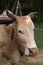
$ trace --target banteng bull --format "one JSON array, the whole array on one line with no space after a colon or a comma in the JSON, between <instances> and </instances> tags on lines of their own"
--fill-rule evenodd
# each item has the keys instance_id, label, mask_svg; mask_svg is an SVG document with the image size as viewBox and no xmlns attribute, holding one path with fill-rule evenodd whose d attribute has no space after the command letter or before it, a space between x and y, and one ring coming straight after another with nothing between
<instances>
[{"instance_id":1,"label":"banteng bull","mask_svg":"<svg viewBox=\"0 0 43 65\"><path fill-rule=\"evenodd\" d=\"M19 48L25 48L24 56L25 55L35 55L39 52L34 38L34 25L32 20L30 19L37 15L37 12L30 13L29 15L23 16L16 16L12 13L9 11L7 11L7 15L11 18L14 19L15 18L16 19L12 25L11 26L13 25L15 30L15 24L17 28L16 31L16 35L15 33L16 37L15 35L16 43L18 44L22 47Z\"/></svg>"},{"instance_id":2,"label":"banteng bull","mask_svg":"<svg viewBox=\"0 0 43 65\"><path fill-rule=\"evenodd\" d=\"M8 11L6 11L7 14L9 18L8 19L10 23L11 23L12 20L12 23L13 24L6 25L8 26L2 25L0 25L0 51L1 53L9 58L11 58L15 63L17 61L18 62L20 58L20 55L29 55L27 56L32 55L36 55L38 53L38 49L34 39L34 25L31 19L32 18L36 15L37 15L37 12L30 13L29 15L23 16L17 16L12 13ZM3 23L6 24L5 20ZM0 23L1 23L1 22L0 21ZM11 19L11 20L10 20L10 19Z\"/></svg>"}]
</instances>

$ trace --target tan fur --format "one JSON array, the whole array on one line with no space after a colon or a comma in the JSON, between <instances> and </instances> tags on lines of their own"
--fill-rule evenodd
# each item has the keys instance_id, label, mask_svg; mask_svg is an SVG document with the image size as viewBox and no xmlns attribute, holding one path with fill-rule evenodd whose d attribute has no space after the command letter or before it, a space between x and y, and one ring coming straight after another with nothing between
<instances>
[{"instance_id":1,"label":"tan fur","mask_svg":"<svg viewBox=\"0 0 43 65\"><path fill-rule=\"evenodd\" d=\"M11 35L12 31L9 26L1 25L0 26L0 50L1 50L0 54L5 56L9 58L10 60L11 58L13 62L18 62L20 58L20 54L17 48L17 46L14 41L15 40L11 40ZM8 32L9 32L9 33L8 34Z\"/></svg>"}]
</instances>

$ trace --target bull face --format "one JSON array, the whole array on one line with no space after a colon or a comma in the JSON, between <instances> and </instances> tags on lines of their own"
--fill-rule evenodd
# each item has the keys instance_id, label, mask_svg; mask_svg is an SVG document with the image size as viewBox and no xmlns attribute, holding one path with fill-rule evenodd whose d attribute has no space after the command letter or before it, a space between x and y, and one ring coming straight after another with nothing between
<instances>
[{"instance_id":1,"label":"bull face","mask_svg":"<svg viewBox=\"0 0 43 65\"><path fill-rule=\"evenodd\" d=\"M36 55L38 53L38 49L36 43L34 39L34 25L31 19L33 17L38 13L36 12L28 14L30 15L24 16L16 16L10 13L8 12L10 11L7 11L7 15L11 18L13 19L16 18L16 20L13 24L13 26L14 30L16 26L16 31L15 35L17 35L15 37L16 43L20 45L22 47L18 49L22 49L24 50L24 55ZM22 50L20 50L20 51L21 51Z\"/></svg>"},{"instance_id":2,"label":"bull face","mask_svg":"<svg viewBox=\"0 0 43 65\"><path fill-rule=\"evenodd\" d=\"M25 54L27 55L31 55L29 54L33 55L37 54L37 50L38 51L36 43L34 37L34 25L30 17L28 16L21 16L23 17L18 17L17 21L18 23L17 31L18 31L17 35L20 41L22 41L19 43L25 47Z\"/></svg>"}]
</instances>

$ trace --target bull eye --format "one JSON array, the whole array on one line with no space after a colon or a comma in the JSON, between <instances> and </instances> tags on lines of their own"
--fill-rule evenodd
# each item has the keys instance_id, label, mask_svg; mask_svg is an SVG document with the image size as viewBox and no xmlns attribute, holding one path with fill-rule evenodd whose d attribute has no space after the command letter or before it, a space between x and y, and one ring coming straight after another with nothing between
<instances>
[{"instance_id":1,"label":"bull eye","mask_svg":"<svg viewBox=\"0 0 43 65\"><path fill-rule=\"evenodd\" d=\"M24 33L20 30L17 32L22 33Z\"/></svg>"}]
</instances>

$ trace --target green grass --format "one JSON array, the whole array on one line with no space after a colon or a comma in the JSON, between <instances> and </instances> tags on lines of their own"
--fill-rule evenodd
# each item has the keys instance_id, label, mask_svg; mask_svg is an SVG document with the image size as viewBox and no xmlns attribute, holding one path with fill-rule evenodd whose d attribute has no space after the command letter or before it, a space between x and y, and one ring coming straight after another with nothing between
<instances>
[{"instance_id":1,"label":"green grass","mask_svg":"<svg viewBox=\"0 0 43 65\"><path fill-rule=\"evenodd\" d=\"M35 39L37 44L39 48L39 49L43 49L43 31L36 31L35 29Z\"/></svg>"},{"instance_id":2,"label":"green grass","mask_svg":"<svg viewBox=\"0 0 43 65\"><path fill-rule=\"evenodd\" d=\"M38 23L40 24L36 23L35 22L35 27L43 29L43 23Z\"/></svg>"},{"instance_id":3,"label":"green grass","mask_svg":"<svg viewBox=\"0 0 43 65\"><path fill-rule=\"evenodd\" d=\"M43 49L43 30L35 30L35 39L39 49ZM43 29L43 24L40 25L38 24L37 23L36 27L39 28Z\"/></svg>"}]
</instances>

